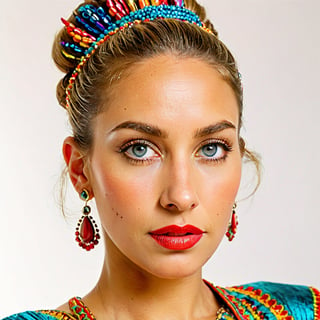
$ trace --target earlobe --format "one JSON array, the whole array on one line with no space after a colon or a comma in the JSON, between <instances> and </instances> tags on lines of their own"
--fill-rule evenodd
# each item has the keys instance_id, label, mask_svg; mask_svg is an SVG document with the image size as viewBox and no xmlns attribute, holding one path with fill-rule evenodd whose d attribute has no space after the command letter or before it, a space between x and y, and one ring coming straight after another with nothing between
<instances>
[{"instance_id":1,"label":"earlobe","mask_svg":"<svg viewBox=\"0 0 320 320\"><path fill-rule=\"evenodd\" d=\"M85 173L85 160L84 156L76 142L75 142L73 137L68 137L64 140L63 147L63 154L68 170L71 181L78 194L80 194L84 188L87 189L91 189L89 186L89 181L87 176Z\"/></svg>"}]
</instances>

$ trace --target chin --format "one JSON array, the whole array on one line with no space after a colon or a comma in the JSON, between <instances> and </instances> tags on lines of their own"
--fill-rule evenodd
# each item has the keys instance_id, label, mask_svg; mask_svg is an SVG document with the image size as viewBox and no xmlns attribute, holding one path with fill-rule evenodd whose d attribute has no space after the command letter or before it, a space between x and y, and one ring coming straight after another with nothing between
<instances>
[{"instance_id":1,"label":"chin","mask_svg":"<svg viewBox=\"0 0 320 320\"><path fill-rule=\"evenodd\" d=\"M154 263L150 266L143 269L149 273L158 278L170 280L174 280L181 279L195 275L201 274L202 268L212 255L201 256L192 254L187 254L184 252L176 252L178 253L173 253L160 260L154 259Z\"/></svg>"}]
</instances>

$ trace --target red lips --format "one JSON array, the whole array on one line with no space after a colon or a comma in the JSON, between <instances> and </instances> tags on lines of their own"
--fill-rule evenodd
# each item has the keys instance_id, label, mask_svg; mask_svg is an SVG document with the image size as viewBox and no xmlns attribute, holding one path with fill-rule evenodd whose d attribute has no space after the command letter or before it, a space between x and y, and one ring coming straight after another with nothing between
<instances>
[{"instance_id":1,"label":"red lips","mask_svg":"<svg viewBox=\"0 0 320 320\"><path fill-rule=\"evenodd\" d=\"M204 232L198 228L194 226L190 225L180 226L174 225L170 225L150 232L151 237L160 245L165 248L173 250L185 250L190 248L194 246L202 237Z\"/></svg>"}]
</instances>

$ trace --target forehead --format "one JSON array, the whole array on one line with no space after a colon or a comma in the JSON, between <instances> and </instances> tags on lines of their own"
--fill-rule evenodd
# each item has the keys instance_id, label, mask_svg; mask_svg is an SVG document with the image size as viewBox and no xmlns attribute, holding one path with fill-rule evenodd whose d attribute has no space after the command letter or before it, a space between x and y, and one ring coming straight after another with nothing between
<instances>
[{"instance_id":1,"label":"forehead","mask_svg":"<svg viewBox=\"0 0 320 320\"><path fill-rule=\"evenodd\" d=\"M156 122L157 125L170 126L174 120L176 126L186 127L196 123L200 126L219 121L227 120L238 126L238 109L236 97L232 89L215 68L202 60L195 58L183 58L171 55L163 55L146 59L133 65L125 71L117 82L113 84L109 95L108 104L104 109L107 115L111 126L121 121L140 121L150 123Z\"/></svg>"}]
</instances>

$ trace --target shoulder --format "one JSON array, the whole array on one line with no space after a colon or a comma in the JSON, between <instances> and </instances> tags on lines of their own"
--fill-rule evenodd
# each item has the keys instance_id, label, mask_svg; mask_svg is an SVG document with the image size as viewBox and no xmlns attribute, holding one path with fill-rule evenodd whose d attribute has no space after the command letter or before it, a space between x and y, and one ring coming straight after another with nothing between
<instances>
[{"instance_id":1,"label":"shoulder","mask_svg":"<svg viewBox=\"0 0 320 320\"><path fill-rule=\"evenodd\" d=\"M257 282L244 285L225 288L218 287L217 289L222 293L244 314L259 316L266 319L301 320L311 319L320 320L320 292L314 288L305 286L284 284L268 282Z\"/></svg>"}]
</instances>

